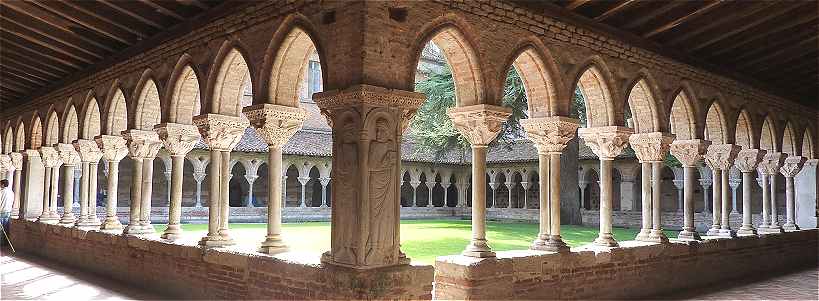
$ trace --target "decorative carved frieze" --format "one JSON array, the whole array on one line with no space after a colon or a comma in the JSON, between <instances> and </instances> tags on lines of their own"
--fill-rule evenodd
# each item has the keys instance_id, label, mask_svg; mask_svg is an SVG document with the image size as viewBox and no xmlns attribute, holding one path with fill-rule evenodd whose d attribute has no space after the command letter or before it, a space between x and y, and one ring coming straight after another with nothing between
<instances>
[{"instance_id":1,"label":"decorative carved frieze","mask_svg":"<svg viewBox=\"0 0 819 301\"><path fill-rule=\"evenodd\" d=\"M772 153L768 153L764 156L762 161L759 163L757 168L760 173L767 176L774 175L778 173L780 168L784 162L786 155L780 152L776 152Z\"/></svg>"},{"instance_id":2,"label":"decorative carved frieze","mask_svg":"<svg viewBox=\"0 0 819 301\"><path fill-rule=\"evenodd\" d=\"M74 148L78 153L82 162L89 162L96 163L102 158L103 154L98 145L96 141L81 139L74 142Z\"/></svg>"},{"instance_id":3,"label":"decorative carved frieze","mask_svg":"<svg viewBox=\"0 0 819 301\"><path fill-rule=\"evenodd\" d=\"M73 144L61 143L57 145L57 149L59 153L60 160L64 165L69 166L75 166L81 162L79 155L75 149Z\"/></svg>"},{"instance_id":4,"label":"decorative carved frieze","mask_svg":"<svg viewBox=\"0 0 819 301\"><path fill-rule=\"evenodd\" d=\"M498 135L502 128L502 124L506 121L511 114L511 109L492 105L481 104L472 106L451 108L448 113L456 129L474 146L486 146Z\"/></svg>"},{"instance_id":5,"label":"decorative carved frieze","mask_svg":"<svg viewBox=\"0 0 819 301\"><path fill-rule=\"evenodd\" d=\"M128 148L126 144L126 140L122 136L102 135L96 137L95 140L98 146L102 152L103 158L108 161L112 161L117 162L123 159L128 153Z\"/></svg>"},{"instance_id":6,"label":"decorative carved frieze","mask_svg":"<svg viewBox=\"0 0 819 301\"><path fill-rule=\"evenodd\" d=\"M693 167L697 165L702 159L707 150L707 148L711 142L706 140L693 139L691 140L675 140L670 146L670 151L684 166Z\"/></svg>"},{"instance_id":7,"label":"decorative carved frieze","mask_svg":"<svg viewBox=\"0 0 819 301\"><path fill-rule=\"evenodd\" d=\"M740 146L732 144L721 144L717 145L710 145L707 150L705 158L706 164L712 169L729 170L741 148Z\"/></svg>"},{"instance_id":8,"label":"decorative carved frieze","mask_svg":"<svg viewBox=\"0 0 819 301\"><path fill-rule=\"evenodd\" d=\"M639 133L630 135L628 138L630 144L635 153L636 157L642 162L659 162L664 161L670 148L670 144L674 141L675 136L670 134L659 132L654 132L650 133Z\"/></svg>"},{"instance_id":9,"label":"decorative carved frieze","mask_svg":"<svg viewBox=\"0 0 819 301\"><path fill-rule=\"evenodd\" d=\"M366 85L356 85L345 89L321 92L314 94L313 99L321 110L321 114L324 115L331 127L333 127L333 119L329 111L339 109L354 107L362 107L361 111L365 112L376 107L388 107L398 110L400 115L400 132L403 133L409 125L417 110L423 103L426 99L426 95L420 93L402 90L385 88L376 86Z\"/></svg>"},{"instance_id":10,"label":"decorative carved frieze","mask_svg":"<svg viewBox=\"0 0 819 301\"><path fill-rule=\"evenodd\" d=\"M803 166L806 161L806 158L799 156L788 156L784 161L780 169L781 174L786 177L795 177L799 172Z\"/></svg>"},{"instance_id":11,"label":"decorative carved frieze","mask_svg":"<svg viewBox=\"0 0 819 301\"><path fill-rule=\"evenodd\" d=\"M197 127L193 125L173 123L162 123L154 127L154 130L164 145L170 155L183 156L190 152L198 141L199 141L200 135Z\"/></svg>"},{"instance_id":12,"label":"decorative carved frieze","mask_svg":"<svg viewBox=\"0 0 819 301\"><path fill-rule=\"evenodd\" d=\"M231 151L239 142L244 133L245 129L249 126L249 122L246 118L239 116L232 116L216 114L205 114L194 117L193 122L198 128L201 135L205 142L211 150L226 151Z\"/></svg>"},{"instance_id":13,"label":"decorative carved frieze","mask_svg":"<svg viewBox=\"0 0 819 301\"><path fill-rule=\"evenodd\" d=\"M603 126L605 127L581 128L578 131L578 135L583 139L585 143L599 158L611 160L621 153L626 147L628 143L628 137L634 132L630 128L615 126Z\"/></svg>"},{"instance_id":14,"label":"decorative carved frieze","mask_svg":"<svg viewBox=\"0 0 819 301\"><path fill-rule=\"evenodd\" d=\"M307 113L304 109L293 107L269 104L262 104L248 107L243 110L249 120L251 125L255 128L257 133L265 140L269 147L280 148L301 128L304 121L307 117Z\"/></svg>"},{"instance_id":15,"label":"decorative carved frieze","mask_svg":"<svg viewBox=\"0 0 819 301\"><path fill-rule=\"evenodd\" d=\"M579 120L560 116L546 117L522 119L520 122L526 132L527 136L535 145L539 154L558 153L562 151L568 143L574 137L579 125Z\"/></svg>"},{"instance_id":16,"label":"decorative carved frieze","mask_svg":"<svg viewBox=\"0 0 819 301\"><path fill-rule=\"evenodd\" d=\"M768 151L756 149L744 149L739 151L734 163L737 168L742 172L752 172L756 170L758 165L763 159L767 152Z\"/></svg>"},{"instance_id":17,"label":"decorative carved frieze","mask_svg":"<svg viewBox=\"0 0 819 301\"><path fill-rule=\"evenodd\" d=\"M153 131L131 129L123 132L123 137L127 141L129 156L134 159L146 159L155 158L162 144L157 133Z\"/></svg>"}]
</instances>

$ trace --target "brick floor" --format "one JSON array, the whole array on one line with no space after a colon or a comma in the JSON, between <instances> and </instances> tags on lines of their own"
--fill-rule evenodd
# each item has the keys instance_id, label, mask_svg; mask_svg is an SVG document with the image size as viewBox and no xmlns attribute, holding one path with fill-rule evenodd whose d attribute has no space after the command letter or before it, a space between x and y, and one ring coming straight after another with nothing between
<instances>
[{"instance_id":1,"label":"brick floor","mask_svg":"<svg viewBox=\"0 0 819 301\"><path fill-rule=\"evenodd\" d=\"M816 266L808 269L792 271L770 275L762 275L755 277L739 279L692 290L656 297L656 299L685 300L819 300L819 271Z\"/></svg>"},{"instance_id":2,"label":"brick floor","mask_svg":"<svg viewBox=\"0 0 819 301\"><path fill-rule=\"evenodd\" d=\"M73 268L68 267L43 259L29 255L17 254L10 254L9 249L3 248L0 252L0 282L2 286L0 290L0 300L144 300L168 299L168 297L146 292L142 289Z\"/></svg>"}]
</instances>

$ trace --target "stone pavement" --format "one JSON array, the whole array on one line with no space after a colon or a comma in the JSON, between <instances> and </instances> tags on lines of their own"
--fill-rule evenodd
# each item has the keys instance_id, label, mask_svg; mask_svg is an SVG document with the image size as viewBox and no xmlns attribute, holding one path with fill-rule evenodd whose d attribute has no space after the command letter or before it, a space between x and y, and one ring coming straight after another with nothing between
<instances>
[{"instance_id":1,"label":"stone pavement","mask_svg":"<svg viewBox=\"0 0 819 301\"><path fill-rule=\"evenodd\" d=\"M103 277L33 256L21 254L11 254L10 250L4 247L0 251L0 282L2 286L0 290L0 300L141 300L169 299L167 297L145 292L140 288L131 286Z\"/></svg>"},{"instance_id":2,"label":"stone pavement","mask_svg":"<svg viewBox=\"0 0 819 301\"><path fill-rule=\"evenodd\" d=\"M763 277L745 278L679 293L656 297L656 299L683 300L819 300L819 268L811 267L806 269L786 272Z\"/></svg>"}]
</instances>

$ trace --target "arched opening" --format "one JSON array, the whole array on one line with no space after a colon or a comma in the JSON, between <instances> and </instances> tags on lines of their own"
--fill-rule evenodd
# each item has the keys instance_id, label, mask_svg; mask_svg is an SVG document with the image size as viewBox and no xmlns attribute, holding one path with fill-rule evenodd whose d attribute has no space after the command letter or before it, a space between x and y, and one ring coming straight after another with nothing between
<instances>
[{"instance_id":1,"label":"arched opening","mask_svg":"<svg viewBox=\"0 0 819 301\"><path fill-rule=\"evenodd\" d=\"M285 187L283 187L284 199L284 207L299 207L301 203L301 184L299 181L299 172L298 168L294 165L289 165L285 171Z\"/></svg>"},{"instance_id":2,"label":"arched opening","mask_svg":"<svg viewBox=\"0 0 819 301\"><path fill-rule=\"evenodd\" d=\"M17 152L23 152L26 148L25 141L26 143L26 134L25 125L22 120L23 119L19 119L17 123L15 140L14 147L14 151Z\"/></svg>"},{"instance_id":3,"label":"arched opening","mask_svg":"<svg viewBox=\"0 0 819 301\"><path fill-rule=\"evenodd\" d=\"M787 122L783 132L782 143L782 152L790 156L797 156L797 147L796 142L794 138L796 134L790 122Z\"/></svg>"},{"instance_id":4,"label":"arched opening","mask_svg":"<svg viewBox=\"0 0 819 301\"><path fill-rule=\"evenodd\" d=\"M696 119L694 110L689 98L685 92L682 89L675 97L673 103L669 120L671 133L675 135L677 140L687 140L696 139L696 132L697 130L695 121Z\"/></svg>"},{"instance_id":5,"label":"arched opening","mask_svg":"<svg viewBox=\"0 0 819 301\"><path fill-rule=\"evenodd\" d=\"M4 154L8 154L12 152L13 145L14 139L14 134L12 128L10 124L7 124L6 130L4 136L2 140L2 153Z\"/></svg>"},{"instance_id":6,"label":"arched opening","mask_svg":"<svg viewBox=\"0 0 819 301\"><path fill-rule=\"evenodd\" d=\"M268 170L267 163L263 162L260 163L258 168L257 173L258 178L254 182L252 199L253 201L253 205L259 207L263 207L267 206L268 202L268 190L270 187L268 186L269 180L269 174Z\"/></svg>"},{"instance_id":7,"label":"arched opening","mask_svg":"<svg viewBox=\"0 0 819 301\"><path fill-rule=\"evenodd\" d=\"M645 79L641 79L635 83L630 91L627 101L628 110L623 111L626 112L626 125L633 128L636 133L647 133L660 131L659 124L659 116L656 102L651 89Z\"/></svg>"},{"instance_id":8,"label":"arched opening","mask_svg":"<svg viewBox=\"0 0 819 301\"><path fill-rule=\"evenodd\" d=\"M53 146L59 142L59 128L60 126L58 117L56 111L51 110L47 118L46 129L44 137L44 146Z\"/></svg>"},{"instance_id":9,"label":"arched opening","mask_svg":"<svg viewBox=\"0 0 819 301\"><path fill-rule=\"evenodd\" d=\"M806 129L804 132L802 140L802 156L808 159L815 159L817 158L815 153L814 152L815 148L814 147L813 140L811 135L810 130Z\"/></svg>"},{"instance_id":10,"label":"arched opening","mask_svg":"<svg viewBox=\"0 0 819 301\"><path fill-rule=\"evenodd\" d=\"M404 207L413 207L413 188L411 184L410 185L411 177L409 171L405 171L402 175L401 194L401 205Z\"/></svg>"},{"instance_id":11,"label":"arched opening","mask_svg":"<svg viewBox=\"0 0 819 301\"><path fill-rule=\"evenodd\" d=\"M161 109L159 96L156 84L153 80L149 78L143 82L138 94L134 111L133 129L149 131L153 131L153 127L161 122Z\"/></svg>"},{"instance_id":12,"label":"arched opening","mask_svg":"<svg viewBox=\"0 0 819 301\"><path fill-rule=\"evenodd\" d=\"M422 172L419 178L421 183L416 189L416 199L418 207L424 207L428 205L430 201L429 194L431 187L427 187L433 185L434 185L434 179L428 179L426 173Z\"/></svg>"},{"instance_id":13,"label":"arched opening","mask_svg":"<svg viewBox=\"0 0 819 301\"><path fill-rule=\"evenodd\" d=\"M444 195L446 192L442 185L442 179L440 174L436 174L435 178L433 179L432 194L432 199L431 201L434 207L445 207L444 200Z\"/></svg>"},{"instance_id":14,"label":"arched opening","mask_svg":"<svg viewBox=\"0 0 819 301\"><path fill-rule=\"evenodd\" d=\"M113 96L110 98L108 106L107 117L103 131L106 135L118 136L127 129L127 106L123 92L117 88L114 92Z\"/></svg>"},{"instance_id":15,"label":"arched opening","mask_svg":"<svg viewBox=\"0 0 819 301\"><path fill-rule=\"evenodd\" d=\"M760 148L767 151L769 153L774 153L778 151L775 144L776 138L776 134L775 134L773 121L770 117L766 117L763 123L760 138Z\"/></svg>"},{"instance_id":16,"label":"arched opening","mask_svg":"<svg viewBox=\"0 0 819 301\"><path fill-rule=\"evenodd\" d=\"M42 146L44 142L47 143L46 137L48 130L47 128L44 133L44 131L40 117L36 114L31 121L30 139L30 143L29 147L32 149L38 149Z\"/></svg>"},{"instance_id":17,"label":"arched opening","mask_svg":"<svg viewBox=\"0 0 819 301\"><path fill-rule=\"evenodd\" d=\"M79 129L79 124L77 115L76 110L72 103L68 108L63 118L64 122L63 127L61 138L61 143L66 143L70 144L78 139Z\"/></svg>"},{"instance_id":18,"label":"arched opening","mask_svg":"<svg viewBox=\"0 0 819 301\"><path fill-rule=\"evenodd\" d=\"M458 195L459 191L458 190L457 185L452 184L447 187L446 190L447 197L445 206L448 207L456 207L458 204ZM452 183L456 180L454 175L450 176L443 180L448 183Z\"/></svg>"},{"instance_id":19,"label":"arched opening","mask_svg":"<svg viewBox=\"0 0 819 301\"><path fill-rule=\"evenodd\" d=\"M308 196L307 207L317 207L321 206L322 200L322 189L321 184L319 180L320 176L320 172L316 166L313 166L310 170L309 175L310 179L307 185L308 192Z\"/></svg>"},{"instance_id":20,"label":"arched opening","mask_svg":"<svg viewBox=\"0 0 819 301\"><path fill-rule=\"evenodd\" d=\"M170 90L168 112L167 116L168 122L183 124L192 124L192 117L200 114L201 109L200 94L200 86L198 77L188 62L189 59L185 56L180 61L182 68L174 72L173 83Z\"/></svg>"},{"instance_id":21,"label":"arched opening","mask_svg":"<svg viewBox=\"0 0 819 301\"><path fill-rule=\"evenodd\" d=\"M736 127L735 136L736 144L745 149L750 149L754 148L751 123L750 118L746 110L742 110L739 115L737 120Z\"/></svg>"},{"instance_id":22,"label":"arched opening","mask_svg":"<svg viewBox=\"0 0 819 301\"><path fill-rule=\"evenodd\" d=\"M725 121L724 114L719 103L714 101L708 111L706 116L705 139L711 141L713 145L723 144L727 144L727 125Z\"/></svg>"},{"instance_id":23,"label":"arched opening","mask_svg":"<svg viewBox=\"0 0 819 301\"><path fill-rule=\"evenodd\" d=\"M245 166L240 162L238 162L233 164L230 175L222 175L230 178L229 183L229 203L230 207L242 207L246 206L246 201L247 199L249 186L245 178L246 171Z\"/></svg>"},{"instance_id":24,"label":"arched opening","mask_svg":"<svg viewBox=\"0 0 819 301\"><path fill-rule=\"evenodd\" d=\"M586 114L579 114L584 127L594 127L615 125L614 108L611 93L602 72L598 66L594 65L590 65L583 71L575 84L576 89L575 93L581 95L581 105Z\"/></svg>"},{"instance_id":25,"label":"arched opening","mask_svg":"<svg viewBox=\"0 0 819 301\"><path fill-rule=\"evenodd\" d=\"M95 137L101 135L101 118L100 113L99 106L95 97L91 97L86 107L86 108L83 120L83 129L81 132L81 138L84 139L91 140Z\"/></svg>"},{"instance_id":26,"label":"arched opening","mask_svg":"<svg viewBox=\"0 0 819 301\"><path fill-rule=\"evenodd\" d=\"M250 75L248 66L246 61L242 54L235 48L231 48L219 63L213 87L213 93L211 98L210 113L231 116L242 116L242 106L250 104L247 96L252 90L250 83Z\"/></svg>"},{"instance_id":27,"label":"arched opening","mask_svg":"<svg viewBox=\"0 0 819 301\"><path fill-rule=\"evenodd\" d=\"M600 209L600 196L599 177L596 170L592 169L592 170L587 171L583 180L585 183L585 188L580 189L585 189L584 198L584 208L587 210L595 210L595 211Z\"/></svg>"}]
</instances>

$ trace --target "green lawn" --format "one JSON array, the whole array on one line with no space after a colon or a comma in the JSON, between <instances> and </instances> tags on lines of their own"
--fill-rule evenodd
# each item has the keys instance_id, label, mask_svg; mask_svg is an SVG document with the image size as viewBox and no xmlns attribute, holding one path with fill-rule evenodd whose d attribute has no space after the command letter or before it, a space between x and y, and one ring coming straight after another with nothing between
<instances>
[{"instance_id":1,"label":"green lawn","mask_svg":"<svg viewBox=\"0 0 819 301\"><path fill-rule=\"evenodd\" d=\"M402 249L414 262L432 264L437 256L459 254L463 249L471 236L471 225L469 220L403 220L401 224L401 231ZM490 245L495 251L516 250L527 249L538 232L538 225L532 223L496 222L488 221L487 226L487 236ZM323 251L329 249L330 226L328 222L309 222L305 223L289 223L283 224L283 233L288 244L295 250ZM597 237L598 228L593 227L570 225L563 225L561 229L563 238L570 246L574 247L590 243ZM259 236L262 240L266 229L266 224L230 224L231 228L236 235L248 235ZM614 228L614 234L617 240L633 240L640 229L632 229ZM183 224L183 230L188 231L207 231L207 224ZM165 225L156 225L156 230L160 232L165 230ZM677 235L672 231L665 231L670 238Z\"/></svg>"}]
</instances>

